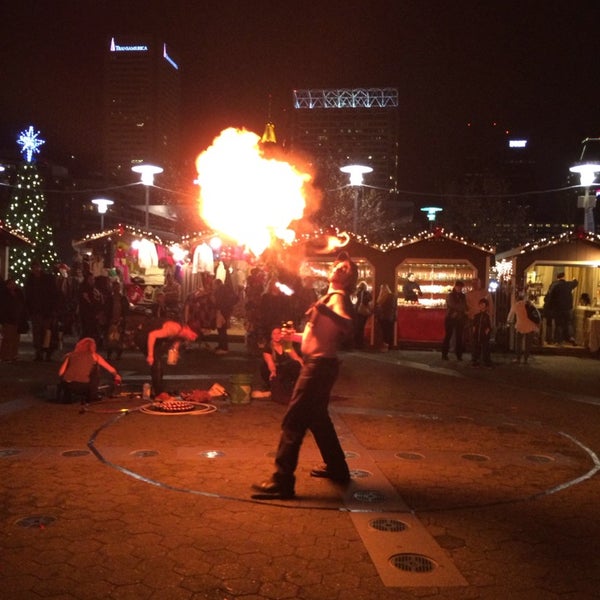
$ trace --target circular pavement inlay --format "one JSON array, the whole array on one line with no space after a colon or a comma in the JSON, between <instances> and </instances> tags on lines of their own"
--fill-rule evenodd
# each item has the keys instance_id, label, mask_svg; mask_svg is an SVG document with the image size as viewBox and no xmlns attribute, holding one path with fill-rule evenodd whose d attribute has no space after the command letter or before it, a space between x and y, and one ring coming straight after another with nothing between
<instances>
[{"instance_id":1,"label":"circular pavement inlay","mask_svg":"<svg viewBox=\"0 0 600 600\"><path fill-rule=\"evenodd\" d=\"M131 452L131 455L142 458L157 456L160 452L153 450L139 450Z\"/></svg>"},{"instance_id":2,"label":"circular pavement inlay","mask_svg":"<svg viewBox=\"0 0 600 600\"><path fill-rule=\"evenodd\" d=\"M350 470L350 474L351 478L365 478L369 477L373 474L372 473L366 470L354 469L355 470Z\"/></svg>"},{"instance_id":3,"label":"circular pavement inlay","mask_svg":"<svg viewBox=\"0 0 600 600\"><path fill-rule=\"evenodd\" d=\"M85 456L90 454L90 452L86 450L68 450L70 451L66 451L62 452L62 456L67 457L76 457Z\"/></svg>"},{"instance_id":4,"label":"circular pavement inlay","mask_svg":"<svg viewBox=\"0 0 600 600\"><path fill-rule=\"evenodd\" d=\"M25 528L33 528L37 527L42 528L54 522L55 518L51 516L43 515L35 515L27 517L18 520L15 524Z\"/></svg>"},{"instance_id":5,"label":"circular pavement inlay","mask_svg":"<svg viewBox=\"0 0 600 600\"><path fill-rule=\"evenodd\" d=\"M204 451L199 453L200 456L211 459L225 456L225 453L221 451L211 450L213 451Z\"/></svg>"},{"instance_id":6,"label":"circular pavement inlay","mask_svg":"<svg viewBox=\"0 0 600 600\"><path fill-rule=\"evenodd\" d=\"M490 460L488 456L477 454L462 454L461 458L472 461L477 462L485 462Z\"/></svg>"},{"instance_id":7,"label":"circular pavement inlay","mask_svg":"<svg viewBox=\"0 0 600 600\"><path fill-rule=\"evenodd\" d=\"M381 493L375 490L361 490L353 493L353 498L360 502L374 503L379 502L385 500L385 496Z\"/></svg>"},{"instance_id":8,"label":"circular pavement inlay","mask_svg":"<svg viewBox=\"0 0 600 600\"><path fill-rule=\"evenodd\" d=\"M21 451L17 449L6 449L4 450L0 450L0 458L14 456L20 453Z\"/></svg>"},{"instance_id":9,"label":"circular pavement inlay","mask_svg":"<svg viewBox=\"0 0 600 600\"><path fill-rule=\"evenodd\" d=\"M400 452L395 454L396 457L401 459L408 460L420 460L424 459L424 455L418 453L410 452Z\"/></svg>"},{"instance_id":10,"label":"circular pavement inlay","mask_svg":"<svg viewBox=\"0 0 600 600\"><path fill-rule=\"evenodd\" d=\"M423 555L406 553L393 555L390 559L390 563L395 567L403 571L415 573L427 573L433 571L436 566L435 562L431 559Z\"/></svg>"},{"instance_id":11,"label":"circular pavement inlay","mask_svg":"<svg viewBox=\"0 0 600 600\"><path fill-rule=\"evenodd\" d=\"M399 532L403 531L407 529L407 524L399 520L395 519L388 519L381 518L373 520L369 522L370 527L379 531L388 532Z\"/></svg>"},{"instance_id":12,"label":"circular pavement inlay","mask_svg":"<svg viewBox=\"0 0 600 600\"><path fill-rule=\"evenodd\" d=\"M545 463L554 462L554 459L551 457L543 455L527 455L525 458L529 461L539 463Z\"/></svg>"}]
</instances>

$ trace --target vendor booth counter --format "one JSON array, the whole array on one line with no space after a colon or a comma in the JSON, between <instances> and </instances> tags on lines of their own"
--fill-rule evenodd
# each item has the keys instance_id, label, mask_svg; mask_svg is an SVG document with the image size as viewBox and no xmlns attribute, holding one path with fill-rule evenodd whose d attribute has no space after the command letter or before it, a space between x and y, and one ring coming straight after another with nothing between
<instances>
[{"instance_id":1,"label":"vendor booth counter","mask_svg":"<svg viewBox=\"0 0 600 600\"><path fill-rule=\"evenodd\" d=\"M496 255L496 263L509 273L513 282L512 289L525 289L528 296L542 313L542 323L540 339L543 346L554 345L552 324L544 313L544 301L550 287L556 280L559 273L564 273L567 281L577 280L577 285L572 292L573 302L571 333L577 347L595 352L600 348L599 338L600 304L600 235L577 231L532 242L520 247ZM589 305L582 304L582 295L588 296Z\"/></svg>"},{"instance_id":2,"label":"vendor booth counter","mask_svg":"<svg viewBox=\"0 0 600 600\"><path fill-rule=\"evenodd\" d=\"M421 342L438 343L442 341L444 336L444 322L446 311L444 308L440 308L428 307L416 304L412 305L401 305L398 307L397 330L397 339L398 343L407 342Z\"/></svg>"},{"instance_id":3,"label":"vendor booth counter","mask_svg":"<svg viewBox=\"0 0 600 600\"><path fill-rule=\"evenodd\" d=\"M375 246L364 243L350 235L350 242L343 248L359 266L359 280L364 280L367 284L375 305L382 285L388 285L395 295L397 302L397 312L395 332L395 340L398 345L415 343L437 345L443 340L446 309L446 298L457 279L464 280L466 292L471 289L473 280L479 277L483 286L487 286L487 276L493 254L491 248L486 248L440 230L426 232L385 245ZM315 272L320 266L324 275L334 261L339 249L326 255L309 255L305 265L306 273ZM413 273L421 289L421 294L417 303L406 303L403 298L403 287L409 273ZM381 343L375 316L370 316L365 329L365 341L367 346L378 348Z\"/></svg>"},{"instance_id":4,"label":"vendor booth counter","mask_svg":"<svg viewBox=\"0 0 600 600\"><path fill-rule=\"evenodd\" d=\"M444 322L446 311L446 298L457 280L463 281L465 285L464 289L465 293L472 288L472 282L477 276L477 270L469 261L458 259L441 261L436 259L407 259L398 266L396 272L396 284L398 300L397 333L397 342L439 343L443 340L445 331ZM417 302L408 302L403 299L403 288L410 272L415 275L415 281L419 286L421 293Z\"/></svg>"}]
</instances>

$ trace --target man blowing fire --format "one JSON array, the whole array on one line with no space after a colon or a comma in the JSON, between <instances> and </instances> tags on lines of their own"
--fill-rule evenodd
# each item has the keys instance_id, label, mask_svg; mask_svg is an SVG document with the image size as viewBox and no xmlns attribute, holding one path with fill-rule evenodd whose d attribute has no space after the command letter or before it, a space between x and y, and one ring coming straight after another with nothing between
<instances>
[{"instance_id":1,"label":"man blowing fire","mask_svg":"<svg viewBox=\"0 0 600 600\"><path fill-rule=\"evenodd\" d=\"M339 374L338 348L347 339L351 339L353 331L353 310L350 297L356 286L358 273L357 266L344 251L338 257L330 274L328 292L307 310L308 321L301 338L301 347L304 363L293 392L291 401L282 423L279 443L275 460L275 471L270 478L251 487L261 493L254 497L286 499L293 498L295 494L295 472L301 445L307 430L311 431L325 463L311 470L311 476L325 478L344 484L350 480L349 468L328 411L331 390Z\"/></svg>"}]
</instances>

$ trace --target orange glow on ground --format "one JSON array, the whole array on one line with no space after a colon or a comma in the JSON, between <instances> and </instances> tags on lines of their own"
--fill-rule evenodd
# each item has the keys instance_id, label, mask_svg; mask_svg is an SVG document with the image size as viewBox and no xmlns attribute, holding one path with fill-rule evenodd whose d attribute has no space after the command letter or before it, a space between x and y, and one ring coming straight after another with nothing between
<instances>
[{"instance_id":1,"label":"orange glow on ground","mask_svg":"<svg viewBox=\"0 0 600 600\"><path fill-rule=\"evenodd\" d=\"M247 247L256 256L260 256L275 238L290 243L296 234L289 227L291 222L302 218L306 207L306 187L312 178L287 162L265 157L259 143L261 137L250 131L230 128L221 132L210 147L199 155L196 161L200 188L199 207L201 217L211 228Z\"/></svg>"}]
</instances>

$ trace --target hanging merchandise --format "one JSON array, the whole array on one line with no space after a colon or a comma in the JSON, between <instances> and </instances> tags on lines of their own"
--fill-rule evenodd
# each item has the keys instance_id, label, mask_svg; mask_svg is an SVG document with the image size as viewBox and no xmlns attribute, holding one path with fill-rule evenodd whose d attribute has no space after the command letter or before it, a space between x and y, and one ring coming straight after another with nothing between
<instances>
[{"instance_id":1,"label":"hanging merchandise","mask_svg":"<svg viewBox=\"0 0 600 600\"><path fill-rule=\"evenodd\" d=\"M138 264L140 268L147 269L154 267L158 267L159 261L155 243L144 238L140 240L137 245L138 255Z\"/></svg>"},{"instance_id":2,"label":"hanging merchandise","mask_svg":"<svg viewBox=\"0 0 600 600\"><path fill-rule=\"evenodd\" d=\"M205 242L200 244L195 248L192 263L192 273L205 273L207 272L212 274L214 270L214 258L212 248Z\"/></svg>"}]
</instances>

